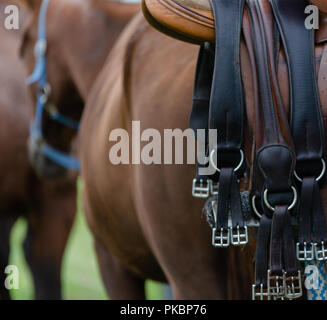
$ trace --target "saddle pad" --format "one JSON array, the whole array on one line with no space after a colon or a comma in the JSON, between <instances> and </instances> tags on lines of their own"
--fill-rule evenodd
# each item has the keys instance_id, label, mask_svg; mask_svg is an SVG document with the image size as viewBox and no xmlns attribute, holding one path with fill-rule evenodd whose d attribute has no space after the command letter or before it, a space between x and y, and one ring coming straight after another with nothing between
<instances>
[{"instance_id":1,"label":"saddle pad","mask_svg":"<svg viewBox=\"0 0 327 320\"><path fill-rule=\"evenodd\" d=\"M215 43L215 25L212 8L211 7L210 0L142 0L142 7L143 13L148 22L155 28L161 32L171 37L187 42L198 44L205 42ZM316 42L321 43L327 40L327 14L322 13L327 11L327 1L323 0L311 0L313 4L317 5L320 11L320 26L316 33Z\"/></svg>"}]
</instances>

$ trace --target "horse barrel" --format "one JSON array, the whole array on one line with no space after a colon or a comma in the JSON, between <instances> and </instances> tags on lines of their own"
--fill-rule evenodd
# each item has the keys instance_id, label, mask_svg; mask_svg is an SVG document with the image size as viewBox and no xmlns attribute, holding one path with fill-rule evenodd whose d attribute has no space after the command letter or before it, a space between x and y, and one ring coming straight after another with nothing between
<instances>
[{"instance_id":1,"label":"horse barrel","mask_svg":"<svg viewBox=\"0 0 327 320\"><path fill-rule=\"evenodd\" d=\"M327 263L327 229L321 191L326 180L325 145L325 130L321 108L316 71L314 51L316 45L324 43L327 25L323 20L319 31L303 27L307 16L305 8L312 3L306 0L204 0L196 2L192 0L143 0L143 12L149 23L161 32L183 41L201 45L195 79L192 111L190 123L197 139L197 129L205 129L208 135L204 138L206 157L210 160L208 164L198 163L192 187L192 195L199 198L209 198L204 210L212 230L212 246L223 247L246 245L248 241L248 227L258 227L257 239L255 283L253 287L253 299L295 299L301 297L303 292L301 274L304 266ZM247 109L240 55L243 42L250 57L254 98L253 107L255 117L252 153L246 152L245 126ZM287 66L284 72L289 84L289 105L286 109L279 80L280 50L284 55ZM311 1L322 11L326 12L327 6L325 1ZM251 189L241 191L240 187L249 175ZM209 135L210 129L214 129L220 133L211 141ZM201 170L207 167L215 169L215 173ZM309 298L315 296L327 298L320 294L308 294Z\"/></svg>"}]
</instances>

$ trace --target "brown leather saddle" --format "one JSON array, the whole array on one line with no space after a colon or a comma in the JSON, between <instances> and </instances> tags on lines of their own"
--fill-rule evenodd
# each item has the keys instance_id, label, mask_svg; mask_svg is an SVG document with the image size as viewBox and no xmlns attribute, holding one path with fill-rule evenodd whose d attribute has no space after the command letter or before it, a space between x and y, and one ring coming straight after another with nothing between
<instances>
[{"instance_id":1,"label":"brown leather saddle","mask_svg":"<svg viewBox=\"0 0 327 320\"><path fill-rule=\"evenodd\" d=\"M325 126L324 119L326 104L327 25L324 14L319 15L319 10L306 0L178 0L143 0L143 12L150 24L162 32L178 39L200 45L194 88L191 124L197 138L205 147L205 153L198 162L196 176L193 182L193 196L201 198L209 198L205 206L206 215L212 230L212 244L216 247L240 246L248 243L248 227L258 226L255 281L253 292L253 299L296 299L303 295L301 272L306 262L327 260L327 228L321 190L325 187L326 177L325 148ZM316 0L315 4L326 10L325 2ZM315 30L319 21L320 29Z\"/></svg>"},{"instance_id":2,"label":"brown leather saddle","mask_svg":"<svg viewBox=\"0 0 327 320\"><path fill-rule=\"evenodd\" d=\"M210 0L142 0L142 8L144 15L149 23L161 32L183 41L200 44L201 44L205 41L215 43L215 26L213 12L211 7ZM323 0L312 0L311 2L317 6L323 16L322 22L316 33L317 41L327 38L327 23L323 20L327 19L327 3Z\"/></svg>"}]
</instances>

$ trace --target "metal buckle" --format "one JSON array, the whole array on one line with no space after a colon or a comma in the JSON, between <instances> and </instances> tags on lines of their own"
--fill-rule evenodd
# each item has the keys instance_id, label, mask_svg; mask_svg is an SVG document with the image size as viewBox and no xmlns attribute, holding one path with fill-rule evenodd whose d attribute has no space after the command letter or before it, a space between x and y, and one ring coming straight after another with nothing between
<instances>
[{"instance_id":1,"label":"metal buckle","mask_svg":"<svg viewBox=\"0 0 327 320\"><path fill-rule=\"evenodd\" d=\"M193 179L192 189L192 193L193 197L202 198L208 198L210 193L210 185L209 181L205 182L203 181L205 180L201 179L199 181L195 178L196 179Z\"/></svg>"},{"instance_id":2,"label":"metal buckle","mask_svg":"<svg viewBox=\"0 0 327 320\"><path fill-rule=\"evenodd\" d=\"M248 243L248 231L247 226L239 227L241 226L237 225L237 228L230 227L231 241L232 245L237 246L244 245Z\"/></svg>"},{"instance_id":3,"label":"metal buckle","mask_svg":"<svg viewBox=\"0 0 327 320\"><path fill-rule=\"evenodd\" d=\"M319 261L327 260L327 248L324 247L324 241L321 241L319 244L317 243L314 244L315 252L316 259ZM319 249L318 247L319 245Z\"/></svg>"},{"instance_id":4,"label":"metal buckle","mask_svg":"<svg viewBox=\"0 0 327 320\"><path fill-rule=\"evenodd\" d=\"M257 285L253 284L252 287L252 300L270 300L270 296L267 289L264 289L262 282L259 287Z\"/></svg>"},{"instance_id":5,"label":"metal buckle","mask_svg":"<svg viewBox=\"0 0 327 320\"><path fill-rule=\"evenodd\" d=\"M268 270L268 284L267 289L268 295L274 298L275 299L283 299L284 297L284 276L272 275L270 270Z\"/></svg>"},{"instance_id":6,"label":"metal buckle","mask_svg":"<svg viewBox=\"0 0 327 320\"><path fill-rule=\"evenodd\" d=\"M217 195L218 193L218 188L219 184L217 182L215 185L214 181L210 180L210 194L213 195Z\"/></svg>"},{"instance_id":7,"label":"metal buckle","mask_svg":"<svg viewBox=\"0 0 327 320\"><path fill-rule=\"evenodd\" d=\"M36 59L40 59L40 58L45 56L47 48L47 40L43 38L39 38L35 44L34 49L34 55Z\"/></svg>"},{"instance_id":8,"label":"metal buckle","mask_svg":"<svg viewBox=\"0 0 327 320\"><path fill-rule=\"evenodd\" d=\"M286 272L284 272L284 289L285 297L288 299L296 299L301 297L303 292L302 290L302 286L301 273L299 270L297 276L287 276Z\"/></svg>"},{"instance_id":9,"label":"metal buckle","mask_svg":"<svg viewBox=\"0 0 327 320\"><path fill-rule=\"evenodd\" d=\"M310 261L314 259L314 254L315 250L314 245L313 243L308 244L305 242L302 244L298 242L296 245L296 251L297 259L300 261ZM301 250L300 246L303 246L303 250Z\"/></svg>"},{"instance_id":10,"label":"metal buckle","mask_svg":"<svg viewBox=\"0 0 327 320\"><path fill-rule=\"evenodd\" d=\"M230 243L230 232L229 228L227 229L221 228L219 232L216 228L213 228L212 231L212 245L215 247L229 247Z\"/></svg>"}]
</instances>

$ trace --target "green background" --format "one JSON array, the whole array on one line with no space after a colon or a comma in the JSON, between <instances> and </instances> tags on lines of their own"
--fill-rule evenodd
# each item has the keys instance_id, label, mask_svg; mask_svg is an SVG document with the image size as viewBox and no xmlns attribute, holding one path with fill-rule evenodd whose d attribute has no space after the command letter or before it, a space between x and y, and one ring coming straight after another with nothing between
<instances>
[{"instance_id":1,"label":"green background","mask_svg":"<svg viewBox=\"0 0 327 320\"><path fill-rule=\"evenodd\" d=\"M93 248L92 236L90 233L81 210L80 192L81 184L78 183L79 189L78 204L78 212L65 253L62 269L63 298L71 300L81 299L86 300L90 300L109 299L102 283ZM10 263L18 267L19 271L19 290L11 289L11 297L14 299L32 299L34 298L32 277L28 266L25 261L22 246L27 228L26 222L22 217L15 225L11 237L11 246ZM146 285L147 299L163 299L163 289L160 284L147 280Z\"/></svg>"}]
</instances>

